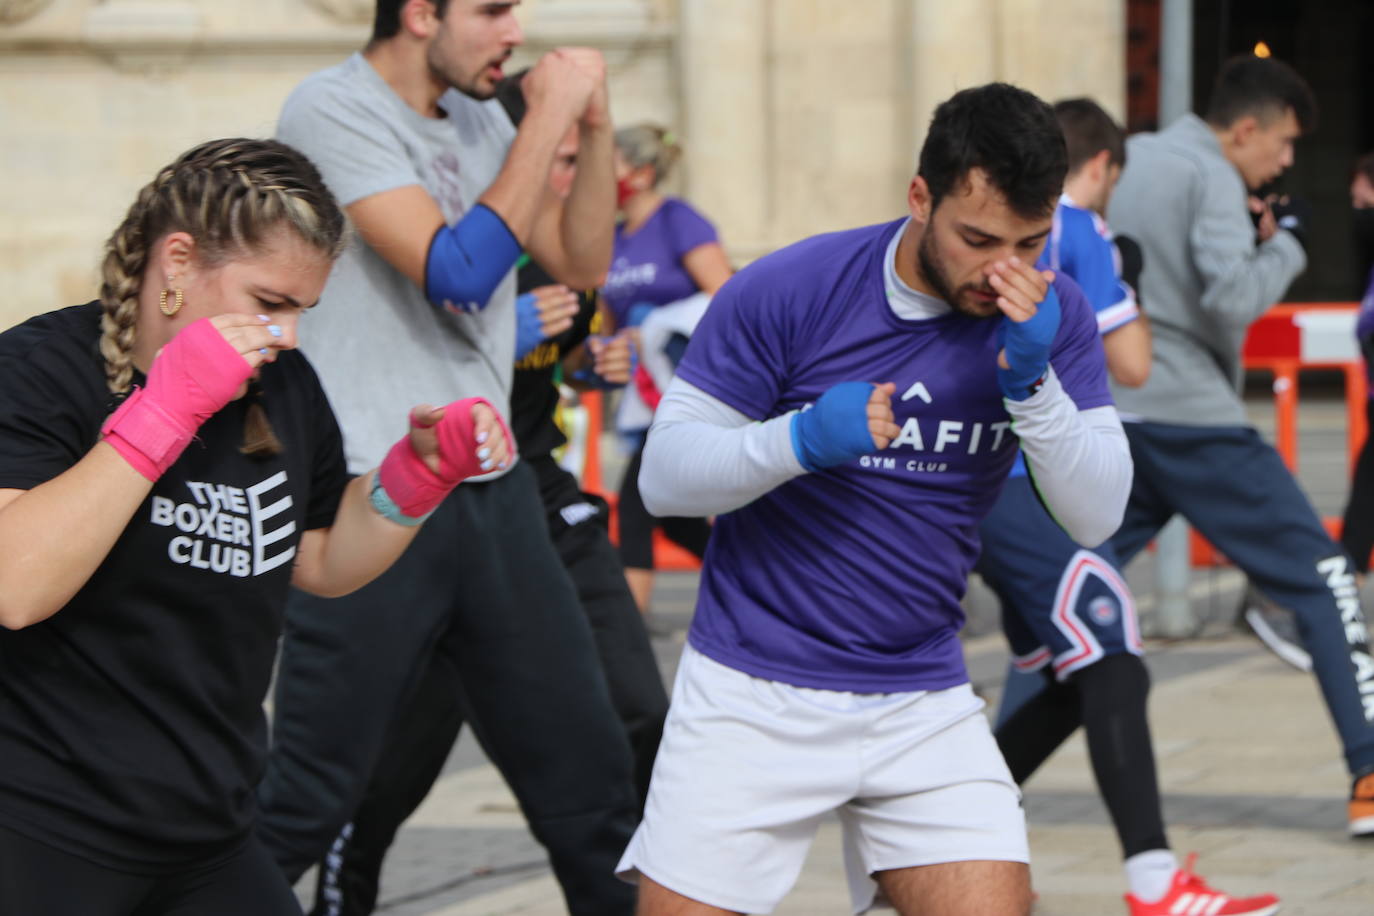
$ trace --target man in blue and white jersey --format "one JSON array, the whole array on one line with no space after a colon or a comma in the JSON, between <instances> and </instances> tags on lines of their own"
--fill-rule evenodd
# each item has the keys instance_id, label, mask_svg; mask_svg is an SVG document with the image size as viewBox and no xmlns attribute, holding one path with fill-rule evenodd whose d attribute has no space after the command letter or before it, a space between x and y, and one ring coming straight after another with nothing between
<instances>
[{"instance_id":1,"label":"man in blue and white jersey","mask_svg":"<svg viewBox=\"0 0 1374 916\"><path fill-rule=\"evenodd\" d=\"M1074 282L1037 269L1068 162L1051 107L1022 89L994 84L959 92L936 109L906 201L907 219L808 239L752 263L717 292L659 408L646 448L639 487L655 515L718 515L642 823L620 865L621 874L640 879L640 914L769 913L793 884L820 819L835 811L844 821L854 910L864 911L880 893L903 914L1026 914L1030 904L1025 827L1017 792L970 686L957 635L964 619L959 603L978 550L978 524L991 508L1020 447L1043 474L1037 477L1057 516L1077 538L1096 543L1115 530L1129 485L1130 463L1112 403L1092 309Z\"/></svg>"},{"instance_id":2,"label":"man in blue and white jersey","mask_svg":"<svg viewBox=\"0 0 1374 916\"><path fill-rule=\"evenodd\" d=\"M996 737L1015 781L1021 785L1081 725L1084 729L1097 785L1110 813L1123 850L1131 916L1173 912L1183 894L1205 902L1199 911L1234 916L1271 913L1278 900L1270 895L1241 900L1206 886L1191 869L1181 869L1166 840L1147 713L1149 678L1144 662L1134 603L1109 542L1090 550L1075 542L1046 510L1035 489L1041 469L1018 458L1006 486L980 530L984 550L976 568L1002 601L1004 626L1018 670L1043 674L1046 686L997 726ZM1100 106L1088 99L1070 99L1054 106L1069 154L1069 172L1040 265L1068 275L1078 282L1093 308L1111 376L1120 385L1135 387L1145 382L1150 370L1150 333L1131 286L1121 278L1121 258L1102 216L1125 160L1124 132Z\"/></svg>"}]
</instances>

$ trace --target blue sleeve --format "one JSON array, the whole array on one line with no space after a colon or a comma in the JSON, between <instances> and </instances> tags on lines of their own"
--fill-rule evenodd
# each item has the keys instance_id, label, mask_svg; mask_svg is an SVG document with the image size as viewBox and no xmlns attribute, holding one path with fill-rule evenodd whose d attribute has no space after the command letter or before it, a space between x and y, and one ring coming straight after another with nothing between
<instances>
[{"instance_id":1,"label":"blue sleeve","mask_svg":"<svg viewBox=\"0 0 1374 916\"><path fill-rule=\"evenodd\" d=\"M1061 303L1061 323L1053 345L1050 361L1061 384L1080 410L1114 404L1108 386L1105 356L1092 307L1081 288L1067 273L1061 273L1055 279L1054 286Z\"/></svg>"},{"instance_id":2,"label":"blue sleeve","mask_svg":"<svg viewBox=\"0 0 1374 916\"><path fill-rule=\"evenodd\" d=\"M782 393L788 365L789 335L774 293L764 279L755 281L760 272L756 265L733 276L715 295L695 331L676 373L683 379L733 408L756 420L768 419Z\"/></svg>"},{"instance_id":3,"label":"blue sleeve","mask_svg":"<svg viewBox=\"0 0 1374 916\"><path fill-rule=\"evenodd\" d=\"M452 307L465 312L475 312L485 308L493 292L521 255L521 246L503 220L486 205L478 204L471 209L454 225L440 227L431 241L425 267L425 295L430 302L441 307Z\"/></svg>"}]
</instances>

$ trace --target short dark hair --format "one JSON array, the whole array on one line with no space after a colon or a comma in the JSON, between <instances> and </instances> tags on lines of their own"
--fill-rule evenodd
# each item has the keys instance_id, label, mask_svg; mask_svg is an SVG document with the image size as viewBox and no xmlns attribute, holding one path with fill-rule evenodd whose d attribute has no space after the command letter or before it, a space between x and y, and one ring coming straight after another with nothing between
<instances>
[{"instance_id":1,"label":"short dark hair","mask_svg":"<svg viewBox=\"0 0 1374 916\"><path fill-rule=\"evenodd\" d=\"M1266 121L1286 110L1292 110L1302 133L1309 133L1316 128L1318 113L1317 103L1308 83L1289 65L1276 59L1244 55L1231 58L1222 67L1214 84L1206 114L1206 120L1215 127L1226 128L1247 115Z\"/></svg>"},{"instance_id":2,"label":"short dark hair","mask_svg":"<svg viewBox=\"0 0 1374 916\"><path fill-rule=\"evenodd\" d=\"M918 173L929 187L933 208L958 185L968 181L971 170L980 168L1016 213L1024 217L1039 218L1052 212L1063 186L1067 170L1067 156L1064 138L1050 106L1028 91L999 82L960 91L937 107L920 154Z\"/></svg>"},{"instance_id":3,"label":"short dark hair","mask_svg":"<svg viewBox=\"0 0 1374 916\"><path fill-rule=\"evenodd\" d=\"M1068 158L1068 174L1072 175L1088 161L1106 149L1110 163L1124 168L1126 154L1123 129L1097 102L1085 97L1060 100L1052 108L1064 136Z\"/></svg>"},{"instance_id":4,"label":"short dark hair","mask_svg":"<svg viewBox=\"0 0 1374 916\"><path fill-rule=\"evenodd\" d=\"M373 29L370 41L377 42L394 37L400 30L400 10L408 0L377 0ZM442 19L446 12L450 0L428 0L435 6L437 18Z\"/></svg>"}]
</instances>

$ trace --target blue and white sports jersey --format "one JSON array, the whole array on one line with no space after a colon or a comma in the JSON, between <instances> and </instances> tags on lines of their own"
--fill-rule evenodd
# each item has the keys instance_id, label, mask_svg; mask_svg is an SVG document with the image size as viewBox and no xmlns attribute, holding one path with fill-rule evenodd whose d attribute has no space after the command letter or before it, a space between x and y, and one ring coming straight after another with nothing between
<instances>
[{"instance_id":1,"label":"blue and white sports jersey","mask_svg":"<svg viewBox=\"0 0 1374 916\"><path fill-rule=\"evenodd\" d=\"M1121 259L1106 223L1095 211L1077 206L1067 195L1061 195L1053 219L1051 234L1036 267L1064 273L1075 280L1086 296L1095 313L1099 334L1103 336L1137 319L1140 313L1134 291L1121 277ZM1027 473L1023 456L1018 452L1010 477L1023 476Z\"/></svg>"},{"instance_id":2,"label":"blue and white sports jersey","mask_svg":"<svg viewBox=\"0 0 1374 916\"><path fill-rule=\"evenodd\" d=\"M1140 315L1134 291L1122 280L1120 256L1112 240L1112 235L1104 220L1094 211L1079 207L1063 194L1055 211L1051 234L1038 266L1069 274L1083 290L1097 317L1099 333L1104 335L1136 319Z\"/></svg>"}]
</instances>

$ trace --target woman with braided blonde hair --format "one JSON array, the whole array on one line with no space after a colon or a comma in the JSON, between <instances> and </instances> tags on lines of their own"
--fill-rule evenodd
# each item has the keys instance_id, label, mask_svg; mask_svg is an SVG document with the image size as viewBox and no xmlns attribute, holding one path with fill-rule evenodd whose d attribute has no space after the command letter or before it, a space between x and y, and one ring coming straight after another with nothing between
<instances>
[{"instance_id":1,"label":"woman with braided blonde hair","mask_svg":"<svg viewBox=\"0 0 1374 916\"><path fill-rule=\"evenodd\" d=\"M311 367L295 349L297 322L319 295L345 240L345 220L308 159L276 141L219 140L185 152L144 188L107 245L100 301L40 315L0 336L0 660L0 912L20 914L241 916L300 913L290 889L252 834L255 791L266 753L263 708L288 585L326 596L353 591L385 570L410 542L423 519L462 479L508 463L514 454L503 421L481 398L412 410L409 427L376 471L348 480L338 426Z\"/></svg>"}]
</instances>

